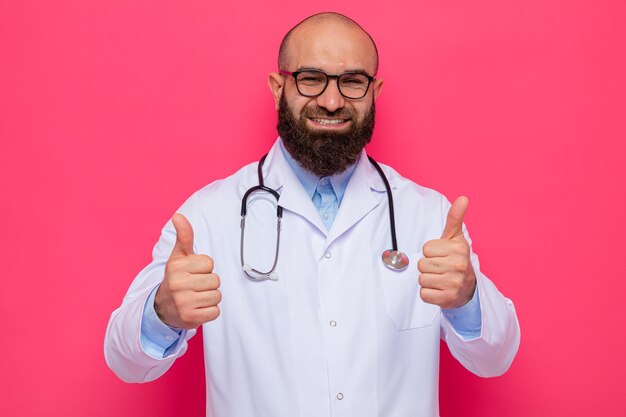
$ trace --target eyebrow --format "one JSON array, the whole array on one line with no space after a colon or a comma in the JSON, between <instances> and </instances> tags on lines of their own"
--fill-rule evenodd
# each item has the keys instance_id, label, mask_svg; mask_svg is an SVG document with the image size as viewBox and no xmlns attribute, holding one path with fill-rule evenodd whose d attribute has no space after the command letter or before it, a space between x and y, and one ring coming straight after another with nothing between
<instances>
[{"instance_id":1,"label":"eyebrow","mask_svg":"<svg viewBox=\"0 0 626 417\"><path fill-rule=\"evenodd\" d=\"M340 74L327 74L330 75L341 75L347 73L354 73L361 74L369 76L373 76L363 69L358 68L356 69L349 69ZM294 72L309 71L318 71L326 73L323 69L315 67L300 67Z\"/></svg>"}]
</instances>

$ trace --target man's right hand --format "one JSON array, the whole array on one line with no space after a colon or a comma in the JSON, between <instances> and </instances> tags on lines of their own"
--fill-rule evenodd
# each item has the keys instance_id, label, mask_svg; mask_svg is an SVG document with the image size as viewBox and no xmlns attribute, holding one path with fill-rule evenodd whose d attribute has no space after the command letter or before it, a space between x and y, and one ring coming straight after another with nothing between
<instances>
[{"instance_id":1,"label":"man's right hand","mask_svg":"<svg viewBox=\"0 0 626 417\"><path fill-rule=\"evenodd\" d=\"M182 214L177 213L171 218L177 235L175 244L165 267L165 274L164 279L156 294L154 306L158 317L166 324L172 327L187 329L194 329L202 324L215 319L219 316L220 310L217 305L221 300L221 293L218 289L219 285L219 276L212 273L214 265L213 259L206 255L196 255L193 251L194 234L191 224Z\"/></svg>"}]
</instances>

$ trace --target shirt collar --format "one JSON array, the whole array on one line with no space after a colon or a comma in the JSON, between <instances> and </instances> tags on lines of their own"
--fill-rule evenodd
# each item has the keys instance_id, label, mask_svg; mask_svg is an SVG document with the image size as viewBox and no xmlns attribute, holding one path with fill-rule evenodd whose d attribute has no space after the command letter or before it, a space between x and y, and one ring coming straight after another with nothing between
<instances>
[{"instance_id":1,"label":"shirt collar","mask_svg":"<svg viewBox=\"0 0 626 417\"><path fill-rule=\"evenodd\" d=\"M299 180L308 196L312 199L319 181L322 178L301 167L299 163L291 156L284 146L282 139L279 142L282 153L296 176ZM356 167L357 163L354 163L341 173L334 175L328 177L338 200L338 204L341 204L348 183Z\"/></svg>"}]
</instances>

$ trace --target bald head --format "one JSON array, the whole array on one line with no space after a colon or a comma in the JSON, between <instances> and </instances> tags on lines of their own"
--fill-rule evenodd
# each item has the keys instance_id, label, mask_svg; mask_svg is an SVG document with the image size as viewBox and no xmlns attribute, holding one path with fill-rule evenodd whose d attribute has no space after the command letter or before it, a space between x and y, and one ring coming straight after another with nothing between
<instances>
[{"instance_id":1,"label":"bald head","mask_svg":"<svg viewBox=\"0 0 626 417\"><path fill-rule=\"evenodd\" d=\"M373 68L372 75L376 73L378 69L378 53L376 45L371 36L357 23L348 17L338 13L330 12L325 12L310 16L299 23L287 32L280 45L278 60L278 65L279 69L285 70L289 69L293 70L295 50L303 46L316 42L317 38L323 36L345 40L348 36L352 42L357 43L364 50L372 64Z\"/></svg>"}]
</instances>

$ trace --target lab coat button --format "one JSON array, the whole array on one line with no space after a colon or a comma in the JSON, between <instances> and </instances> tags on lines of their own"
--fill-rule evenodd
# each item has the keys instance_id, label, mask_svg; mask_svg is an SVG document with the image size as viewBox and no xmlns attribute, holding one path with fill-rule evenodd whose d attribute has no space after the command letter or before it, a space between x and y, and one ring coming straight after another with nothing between
<instances>
[{"instance_id":1,"label":"lab coat button","mask_svg":"<svg viewBox=\"0 0 626 417\"><path fill-rule=\"evenodd\" d=\"M331 320L333 321L329 321L331 322L329 323L331 327L335 327L337 326L337 322L335 320Z\"/></svg>"},{"instance_id":2,"label":"lab coat button","mask_svg":"<svg viewBox=\"0 0 626 417\"><path fill-rule=\"evenodd\" d=\"M326 252L324 256L329 259L329 258L333 257L332 256L331 252Z\"/></svg>"},{"instance_id":3,"label":"lab coat button","mask_svg":"<svg viewBox=\"0 0 626 417\"><path fill-rule=\"evenodd\" d=\"M341 392L339 393L338 393L336 397L338 400L342 400L344 397L344 396Z\"/></svg>"}]
</instances>

